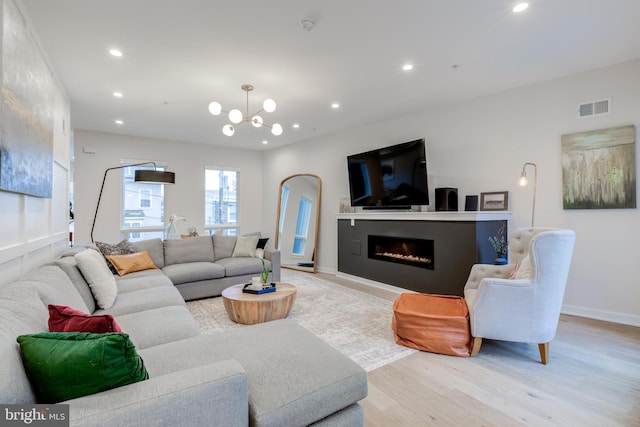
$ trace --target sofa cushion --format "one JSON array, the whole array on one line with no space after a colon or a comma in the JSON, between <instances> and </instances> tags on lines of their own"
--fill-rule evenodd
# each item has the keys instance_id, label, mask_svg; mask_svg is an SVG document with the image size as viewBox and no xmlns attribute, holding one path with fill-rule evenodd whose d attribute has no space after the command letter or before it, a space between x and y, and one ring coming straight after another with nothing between
<instances>
[{"instance_id":1,"label":"sofa cushion","mask_svg":"<svg viewBox=\"0 0 640 427\"><path fill-rule=\"evenodd\" d=\"M357 402L367 396L367 381L366 372L349 358L291 320L285 319L229 330L211 335L201 335L182 342L175 342L139 350L152 377L228 359L235 359L244 367L248 377L250 426L263 426L309 425ZM185 347L189 349L189 357L184 357ZM291 343L295 343L295 351L291 351Z\"/></svg>"},{"instance_id":2,"label":"sofa cushion","mask_svg":"<svg viewBox=\"0 0 640 427\"><path fill-rule=\"evenodd\" d=\"M113 306L117 295L117 287L115 279L113 275L107 266L105 259L94 251L87 250L74 255L74 257L78 263L78 267L89 285L99 308L107 309Z\"/></svg>"},{"instance_id":3,"label":"sofa cushion","mask_svg":"<svg viewBox=\"0 0 640 427\"><path fill-rule=\"evenodd\" d=\"M231 258L236 244L237 236L213 235L212 237L215 255L215 259L218 260L226 258Z\"/></svg>"},{"instance_id":4,"label":"sofa cushion","mask_svg":"<svg viewBox=\"0 0 640 427\"><path fill-rule=\"evenodd\" d=\"M104 314L108 313L113 315L117 318L122 315L163 307L172 306L185 306L185 301L175 287L164 286L156 288L151 288L134 291L118 295L116 304L112 307L108 309L98 309L93 314Z\"/></svg>"},{"instance_id":5,"label":"sofa cushion","mask_svg":"<svg viewBox=\"0 0 640 427\"><path fill-rule=\"evenodd\" d=\"M127 334L115 333L98 334L84 333L56 333L25 334L17 338L21 348L25 367L39 401L43 403L54 403L87 395L144 380L149 378L143 362Z\"/></svg>"},{"instance_id":6,"label":"sofa cushion","mask_svg":"<svg viewBox=\"0 0 640 427\"><path fill-rule=\"evenodd\" d=\"M129 254L119 255L111 255L106 257L109 262L116 269L118 276L123 276L130 273L152 269L157 269L156 265L153 262L147 251L142 251Z\"/></svg>"},{"instance_id":7,"label":"sofa cushion","mask_svg":"<svg viewBox=\"0 0 640 427\"><path fill-rule=\"evenodd\" d=\"M143 289L166 286L173 287L173 284L169 278L159 269L152 270L146 270L138 272L130 273L124 276L117 276L116 281L118 288L118 294L122 294Z\"/></svg>"},{"instance_id":8,"label":"sofa cushion","mask_svg":"<svg viewBox=\"0 0 640 427\"><path fill-rule=\"evenodd\" d=\"M198 325L187 308L183 306L167 306L143 311L120 316L117 317L117 321L123 329L130 337L136 348L141 349L170 342L186 339L200 334Z\"/></svg>"},{"instance_id":9,"label":"sofa cushion","mask_svg":"<svg viewBox=\"0 0 640 427\"><path fill-rule=\"evenodd\" d=\"M225 268L221 265L211 262L191 262L179 264L166 265L162 270L171 280L174 285L179 285L183 283L220 278L225 276Z\"/></svg>"},{"instance_id":10,"label":"sofa cushion","mask_svg":"<svg viewBox=\"0 0 640 427\"><path fill-rule=\"evenodd\" d=\"M136 252L147 251L154 263L158 268L162 268L164 265L164 254L163 241L159 238L151 239L134 242L130 242L132 249Z\"/></svg>"},{"instance_id":11,"label":"sofa cushion","mask_svg":"<svg viewBox=\"0 0 640 427\"><path fill-rule=\"evenodd\" d=\"M66 274L81 296L87 308L87 313L92 313L96 308L95 300L88 284L79 269L76 260L73 255L63 257L52 262L50 265L54 265L59 267ZM65 302L69 304L69 301Z\"/></svg>"},{"instance_id":12,"label":"sofa cushion","mask_svg":"<svg viewBox=\"0 0 640 427\"><path fill-rule=\"evenodd\" d=\"M262 273L263 269L262 263L260 258L238 257L234 258L227 258L216 261L216 263L223 267L227 277L251 274L258 274ZM265 265L269 270L271 267L271 262L265 259Z\"/></svg>"},{"instance_id":13,"label":"sofa cushion","mask_svg":"<svg viewBox=\"0 0 640 427\"><path fill-rule=\"evenodd\" d=\"M0 377L0 401L4 404L23 404L35 402L35 396L27 377L21 357L20 348L15 338L20 335L37 333L47 331L48 312L35 288L18 286L9 288L0 288L0 359L2 366L2 373Z\"/></svg>"},{"instance_id":14,"label":"sofa cushion","mask_svg":"<svg viewBox=\"0 0 640 427\"><path fill-rule=\"evenodd\" d=\"M88 312L88 308L83 299L67 275L59 267L51 265L48 265L39 267L26 275L20 281L9 284L8 286L22 286L19 282L28 282L30 286L34 286L37 290L41 300L45 305L52 304L68 305L76 309ZM100 256L96 251L96 256Z\"/></svg>"},{"instance_id":15,"label":"sofa cushion","mask_svg":"<svg viewBox=\"0 0 640 427\"><path fill-rule=\"evenodd\" d=\"M48 326L50 332L85 332L96 333L119 332L123 332L111 314L97 315L91 315L66 306L48 304L49 315Z\"/></svg>"},{"instance_id":16,"label":"sofa cushion","mask_svg":"<svg viewBox=\"0 0 640 427\"><path fill-rule=\"evenodd\" d=\"M165 266L184 263L195 262L214 262L214 253L213 244L210 236L200 236L185 239L169 240L164 240L164 248Z\"/></svg>"},{"instance_id":17,"label":"sofa cushion","mask_svg":"<svg viewBox=\"0 0 640 427\"><path fill-rule=\"evenodd\" d=\"M127 254L133 252L133 250L128 240L125 239L120 242L116 244L112 244L101 242L95 242L96 245L100 253L105 257L112 255L118 255ZM117 274L117 270L111 264L107 263L109 268L113 274Z\"/></svg>"},{"instance_id":18,"label":"sofa cushion","mask_svg":"<svg viewBox=\"0 0 640 427\"><path fill-rule=\"evenodd\" d=\"M256 236L241 236L237 238L232 255L232 257L254 257L256 250L259 238Z\"/></svg>"}]
</instances>

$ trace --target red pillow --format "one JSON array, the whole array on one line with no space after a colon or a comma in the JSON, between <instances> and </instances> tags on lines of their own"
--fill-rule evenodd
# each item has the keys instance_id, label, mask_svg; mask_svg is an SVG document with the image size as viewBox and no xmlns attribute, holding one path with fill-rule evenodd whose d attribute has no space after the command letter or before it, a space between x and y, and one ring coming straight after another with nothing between
<instances>
[{"instance_id":1,"label":"red pillow","mask_svg":"<svg viewBox=\"0 0 640 427\"><path fill-rule=\"evenodd\" d=\"M90 315L66 306L48 304L49 314L49 319L48 323L50 332L78 332L101 333L115 332L122 333L122 330L111 314L94 315Z\"/></svg>"}]
</instances>

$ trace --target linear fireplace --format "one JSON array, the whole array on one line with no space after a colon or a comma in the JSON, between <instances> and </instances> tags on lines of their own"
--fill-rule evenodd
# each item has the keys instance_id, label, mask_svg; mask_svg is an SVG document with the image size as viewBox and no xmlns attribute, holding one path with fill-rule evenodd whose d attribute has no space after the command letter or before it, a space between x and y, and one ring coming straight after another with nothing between
<instances>
[{"instance_id":1,"label":"linear fireplace","mask_svg":"<svg viewBox=\"0 0 640 427\"><path fill-rule=\"evenodd\" d=\"M368 235L368 258L403 264L429 269L434 269L434 240L400 237L395 237L375 235Z\"/></svg>"}]
</instances>

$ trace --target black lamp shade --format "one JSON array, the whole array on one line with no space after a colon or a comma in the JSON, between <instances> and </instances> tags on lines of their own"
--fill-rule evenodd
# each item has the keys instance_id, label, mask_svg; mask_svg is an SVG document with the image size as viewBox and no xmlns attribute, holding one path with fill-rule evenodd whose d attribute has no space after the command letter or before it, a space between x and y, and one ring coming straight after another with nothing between
<instances>
[{"instance_id":1,"label":"black lamp shade","mask_svg":"<svg viewBox=\"0 0 640 427\"><path fill-rule=\"evenodd\" d=\"M175 184L175 173L166 171L148 170L144 170L140 169L135 171L135 176L134 178L135 182L159 183L168 184Z\"/></svg>"}]
</instances>

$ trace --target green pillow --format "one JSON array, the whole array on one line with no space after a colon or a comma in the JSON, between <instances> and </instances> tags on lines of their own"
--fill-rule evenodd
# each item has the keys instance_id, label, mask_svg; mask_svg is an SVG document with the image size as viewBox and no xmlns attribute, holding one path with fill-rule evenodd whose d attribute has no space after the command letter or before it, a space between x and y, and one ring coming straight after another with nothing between
<instances>
[{"instance_id":1,"label":"green pillow","mask_svg":"<svg viewBox=\"0 0 640 427\"><path fill-rule=\"evenodd\" d=\"M148 379L148 374L141 358L137 353L128 335L120 333L108 333L98 334L79 332L51 332L19 336L17 340L21 348L24 366L39 403L54 403L87 395Z\"/></svg>"}]
</instances>

